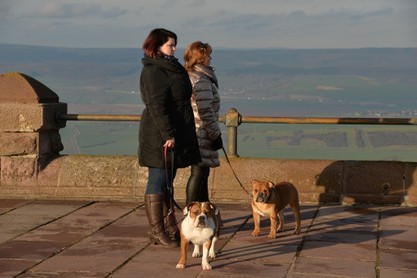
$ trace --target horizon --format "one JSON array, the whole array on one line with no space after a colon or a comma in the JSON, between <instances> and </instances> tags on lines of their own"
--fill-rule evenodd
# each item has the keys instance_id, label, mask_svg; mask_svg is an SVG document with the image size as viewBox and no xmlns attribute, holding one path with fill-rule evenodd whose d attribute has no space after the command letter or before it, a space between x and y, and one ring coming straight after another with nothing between
<instances>
[{"instance_id":1,"label":"horizon","mask_svg":"<svg viewBox=\"0 0 417 278\"><path fill-rule=\"evenodd\" d=\"M417 46L401 47L374 47L368 46L370 47L355 47L347 48L343 47L337 48L300 48L278 47L269 47L247 48L241 48L223 47L219 47L212 51L223 50L248 50L246 51L255 50L352 50L359 49L357 50L364 49L417 49ZM80 47L60 46L56 46L37 44L31 44L9 43L4 43L0 42L0 45L17 46L39 47L48 48L59 48L66 49L64 48L73 49L139 49L136 47ZM178 47L177 49L181 50L185 50L185 47Z\"/></svg>"}]
</instances>

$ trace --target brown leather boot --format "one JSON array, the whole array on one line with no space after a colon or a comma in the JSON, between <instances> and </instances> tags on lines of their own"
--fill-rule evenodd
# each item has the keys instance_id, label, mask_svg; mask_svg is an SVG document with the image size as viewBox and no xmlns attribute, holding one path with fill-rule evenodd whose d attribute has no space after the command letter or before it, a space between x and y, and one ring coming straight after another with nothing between
<instances>
[{"instance_id":1,"label":"brown leather boot","mask_svg":"<svg viewBox=\"0 0 417 278\"><path fill-rule=\"evenodd\" d=\"M180 232L178 228L175 213L174 211L170 212L171 204L171 199L170 194L167 190L164 196L164 216L167 233L171 239L171 240L176 241L180 244Z\"/></svg>"},{"instance_id":2,"label":"brown leather boot","mask_svg":"<svg viewBox=\"0 0 417 278\"><path fill-rule=\"evenodd\" d=\"M150 231L149 233L151 242L155 244L159 244L163 246L170 247L179 247L179 242L171 240L171 239L167 234L165 230L163 210L164 204L164 194L145 194L144 198L145 200L145 208L150 227Z\"/></svg>"}]
</instances>

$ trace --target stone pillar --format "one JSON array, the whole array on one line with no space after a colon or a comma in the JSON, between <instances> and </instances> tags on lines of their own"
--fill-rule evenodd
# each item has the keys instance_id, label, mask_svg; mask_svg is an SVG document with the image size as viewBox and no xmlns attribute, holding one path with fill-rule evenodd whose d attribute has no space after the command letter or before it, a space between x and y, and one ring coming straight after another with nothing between
<instances>
[{"instance_id":1,"label":"stone pillar","mask_svg":"<svg viewBox=\"0 0 417 278\"><path fill-rule=\"evenodd\" d=\"M0 178L0 186L4 189L9 188L13 192L21 184L29 184L36 185L33 181L37 179L39 172L43 170L53 159L59 156L59 152L64 149L59 133L59 129L65 127L65 122L56 122L55 117L57 112L67 114L67 104L59 102L59 97L50 89L38 81L24 74L12 72L14 73L4 73L0 75Z\"/></svg>"},{"instance_id":2,"label":"stone pillar","mask_svg":"<svg viewBox=\"0 0 417 278\"><path fill-rule=\"evenodd\" d=\"M239 114L235 108L230 108L226 115L225 124L227 126L228 130L228 155L231 157L238 157L237 150L237 129L240 124L241 124L242 120L241 121L242 116Z\"/></svg>"}]
</instances>

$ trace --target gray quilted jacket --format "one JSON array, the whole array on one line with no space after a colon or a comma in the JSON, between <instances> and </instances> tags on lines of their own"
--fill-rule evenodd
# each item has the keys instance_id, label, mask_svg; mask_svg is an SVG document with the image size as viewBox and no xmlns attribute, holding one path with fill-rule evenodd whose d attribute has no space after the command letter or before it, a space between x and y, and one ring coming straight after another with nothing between
<instances>
[{"instance_id":1,"label":"gray quilted jacket","mask_svg":"<svg viewBox=\"0 0 417 278\"><path fill-rule=\"evenodd\" d=\"M220 98L218 90L218 81L213 68L197 64L193 68L193 70L188 72L193 88L191 102L194 114L197 135L202 162L198 165L208 167L218 167L220 164L218 152L211 147L212 142L222 133L218 122L218 115L220 107Z\"/></svg>"}]
</instances>

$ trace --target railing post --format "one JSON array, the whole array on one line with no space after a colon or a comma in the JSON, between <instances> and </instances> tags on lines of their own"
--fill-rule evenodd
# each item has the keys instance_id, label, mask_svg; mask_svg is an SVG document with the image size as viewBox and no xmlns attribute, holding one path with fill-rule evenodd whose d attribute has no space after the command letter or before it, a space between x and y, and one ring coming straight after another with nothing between
<instances>
[{"instance_id":1,"label":"railing post","mask_svg":"<svg viewBox=\"0 0 417 278\"><path fill-rule=\"evenodd\" d=\"M235 108L230 108L226 115L225 122L226 127L227 125L228 131L228 156L233 157L238 157L237 150L237 128L241 123L241 116Z\"/></svg>"}]
</instances>

